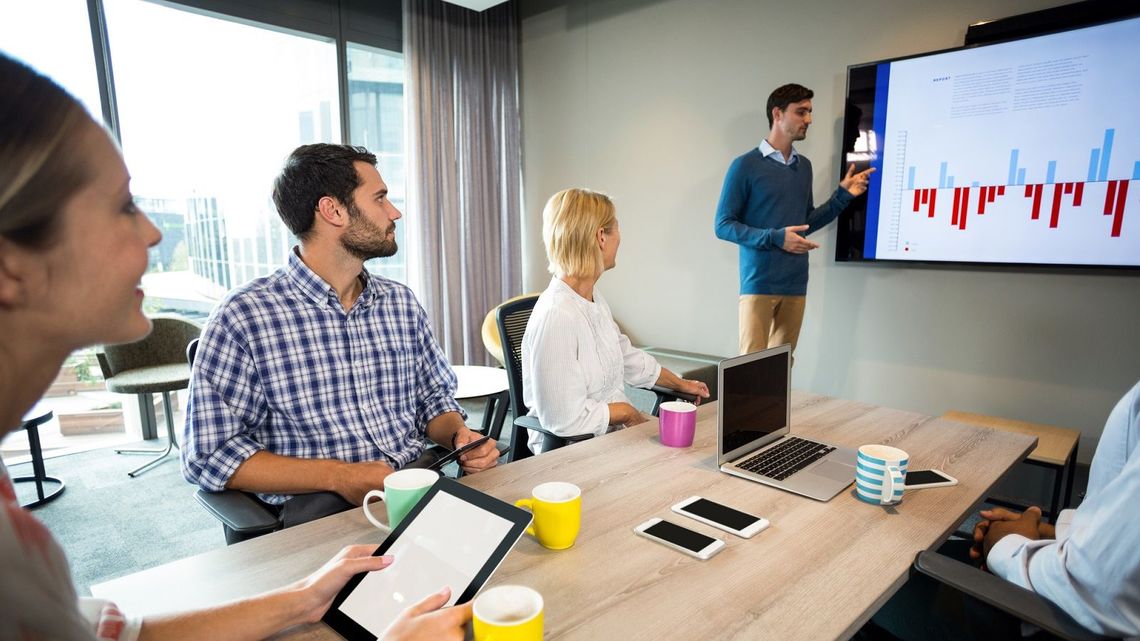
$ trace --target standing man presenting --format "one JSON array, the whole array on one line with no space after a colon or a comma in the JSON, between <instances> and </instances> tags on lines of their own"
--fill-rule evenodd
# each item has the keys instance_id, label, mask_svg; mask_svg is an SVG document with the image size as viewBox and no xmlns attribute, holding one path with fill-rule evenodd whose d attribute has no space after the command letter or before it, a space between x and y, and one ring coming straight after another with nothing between
<instances>
[{"instance_id":1,"label":"standing man presenting","mask_svg":"<svg viewBox=\"0 0 1140 641\"><path fill-rule=\"evenodd\" d=\"M794 354L803 318L808 278L808 252L820 246L805 237L833 221L853 199L865 192L871 169L855 174L853 164L831 198L817 209L813 203L811 162L793 148L792 143L804 139L812 118L812 90L797 84L787 84L773 91L766 102L770 133L760 145L735 159L727 172L716 212L715 231L717 238L739 244L740 301L739 306L739 350L743 354L790 342Z\"/></svg>"}]
</instances>

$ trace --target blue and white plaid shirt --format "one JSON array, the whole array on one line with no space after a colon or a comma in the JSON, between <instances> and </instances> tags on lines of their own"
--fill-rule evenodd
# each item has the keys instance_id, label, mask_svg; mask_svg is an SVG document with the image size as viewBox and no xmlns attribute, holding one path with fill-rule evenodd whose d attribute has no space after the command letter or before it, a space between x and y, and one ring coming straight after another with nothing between
<instances>
[{"instance_id":1,"label":"blue and white plaid shirt","mask_svg":"<svg viewBox=\"0 0 1140 641\"><path fill-rule=\"evenodd\" d=\"M220 492L243 461L263 450L290 457L348 461L385 461L397 469L416 459L423 450L427 422L446 412L463 412L453 398L457 379L432 334L425 313L408 287L363 271L364 290L347 313L332 287L307 267L294 250L286 267L231 292L214 311L201 338L193 368L181 458L184 476L204 489ZM261 499L276 505L288 500L288 495L262 495Z\"/></svg>"}]
</instances>

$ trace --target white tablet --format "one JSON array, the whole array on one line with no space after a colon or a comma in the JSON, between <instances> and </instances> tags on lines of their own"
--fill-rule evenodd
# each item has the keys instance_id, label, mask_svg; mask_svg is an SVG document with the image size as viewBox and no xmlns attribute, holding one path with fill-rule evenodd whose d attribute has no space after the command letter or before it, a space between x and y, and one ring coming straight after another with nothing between
<instances>
[{"instance_id":1,"label":"white tablet","mask_svg":"<svg viewBox=\"0 0 1140 641\"><path fill-rule=\"evenodd\" d=\"M376 551L376 555L394 555L393 564L380 571L356 575L343 588L323 618L328 625L350 641L376 641L403 611L415 603L447 586L453 591L448 606L470 601L517 542L531 521L531 513L446 478L440 478Z\"/></svg>"}]
</instances>

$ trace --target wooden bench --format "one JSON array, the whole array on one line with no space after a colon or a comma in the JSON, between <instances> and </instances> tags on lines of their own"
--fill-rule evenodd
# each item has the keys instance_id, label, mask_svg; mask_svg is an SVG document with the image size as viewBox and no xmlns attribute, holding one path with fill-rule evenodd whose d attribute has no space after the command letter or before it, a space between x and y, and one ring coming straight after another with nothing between
<instances>
[{"instance_id":1,"label":"wooden bench","mask_svg":"<svg viewBox=\"0 0 1140 641\"><path fill-rule=\"evenodd\" d=\"M1025 463L1051 469L1054 473L1054 484L1050 509L1043 514L1055 521L1059 511L1071 503L1073 481L1081 431L1053 426L952 410L945 413L942 418L953 421L1002 431L1019 433L1037 437L1039 442L1026 458ZM986 499L991 503L1022 509L1026 506L1001 500ZM1064 504L1061 501L1062 481L1065 482Z\"/></svg>"}]
</instances>

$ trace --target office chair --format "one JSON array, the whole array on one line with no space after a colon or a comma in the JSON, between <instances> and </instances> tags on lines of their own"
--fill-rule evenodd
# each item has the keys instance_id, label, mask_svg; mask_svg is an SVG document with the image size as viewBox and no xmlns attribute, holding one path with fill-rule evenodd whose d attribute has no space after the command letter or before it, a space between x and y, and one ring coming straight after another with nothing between
<instances>
[{"instance_id":1,"label":"office chair","mask_svg":"<svg viewBox=\"0 0 1140 641\"><path fill-rule=\"evenodd\" d=\"M239 490L226 490L215 492L198 489L195 494L195 498L203 508L222 523L227 546L232 544L267 534L284 528L284 524L278 513L254 494ZM438 446L430 446L415 464L429 464L433 458L444 455L448 450ZM186 359L192 368L200 342L196 339L187 346Z\"/></svg>"},{"instance_id":2,"label":"office chair","mask_svg":"<svg viewBox=\"0 0 1140 641\"><path fill-rule=\"evenodd\" d=\"M136 395L138 399L144 439L157 438L153 393L162 393L165 423L168 440L165 448L132 448L116 449L116 453L153 453L159 456L127 473L133 478L160 462L178 446L174 427L172 393L189 385L190 368L182 358L188 343L198 338L201 328L194 323L176 316L159 316L152 319L152 331L142 340L125 344L103 346L96 356L108 391Z\"/></svg>"},{"instance_id":3,"label":"office chair","mask_svg":"<svg viewBox=\"0 0 1140 641\"><path fill-rule=\"evenodd\" d=\"M527 443L528 439L527 430L534 430L541 433L543 451L554 449L573 443L592 438L592 434L560 436L543 428L537 418L528 416L529 409L523 403L521 352L522 340L532 311L538 299L537 295L514 298L498 307L497 323L502 340L504 363L508 374L509 392L514 419L508 458L508 463L532 455ZM651 412L656 417L661 401L674 399L695 402L697 397L655 385L648 389L657 395Z\"/></svg>"},{"instance_id":4,"label":"office chair","mask_svg":"<svg viewBox=\"0 0 1140 641\"><path fill-rule=\"evenodd\" d=\"M1030 624L1060 639L1079 641L1103 639L1107 638L1089 631L1078 624L1064 611L1044 597L977 568L933 551L921 551L914 561L914 569L944 584Z\"/></svg>"}]
</instances>

